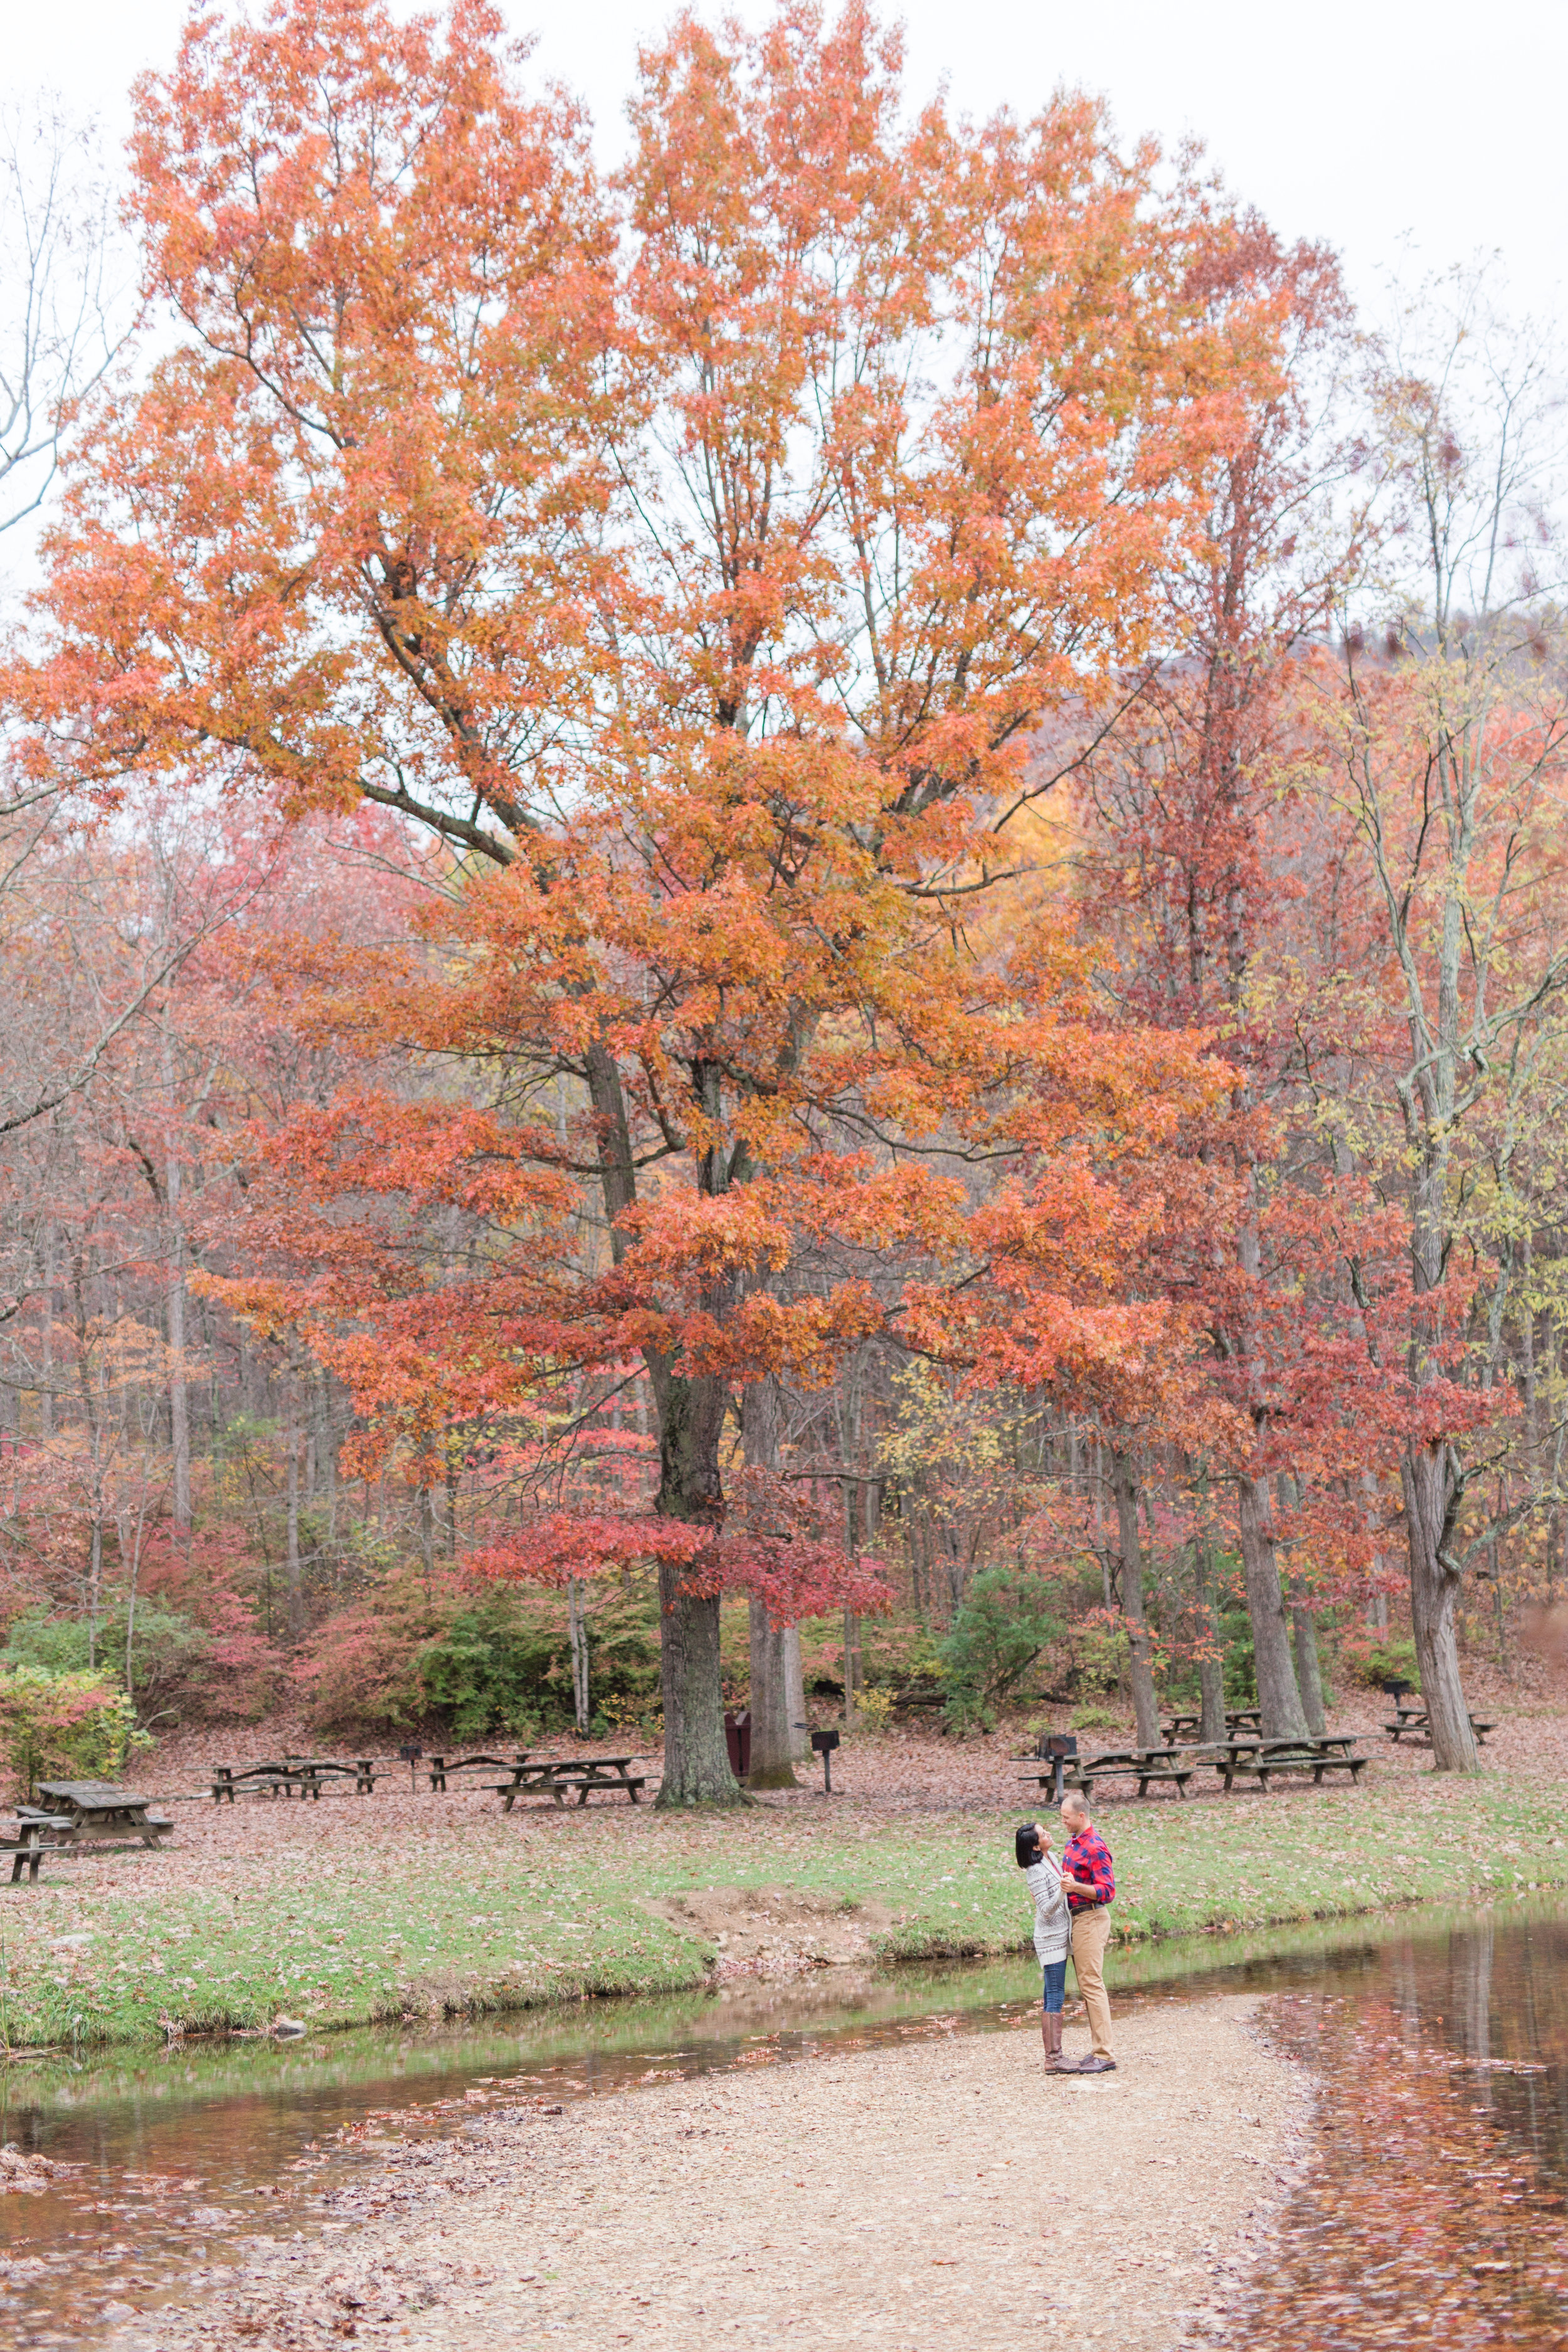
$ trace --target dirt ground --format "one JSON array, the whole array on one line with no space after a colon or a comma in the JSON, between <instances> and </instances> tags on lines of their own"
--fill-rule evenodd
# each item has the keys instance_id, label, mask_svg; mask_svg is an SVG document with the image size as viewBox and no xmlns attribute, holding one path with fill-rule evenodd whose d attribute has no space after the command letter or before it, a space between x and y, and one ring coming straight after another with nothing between
<instances>
[{"instance_id":1,"label":"dirt ground","mask_svg":"<svg viewBox=\"0 0 1568 2352\"><path fill-rule=\"evenodd\" d=\"M322 2241L257 2241L242 2268L194 2267L180 2307L117 2321L98 2341L110 2352L328 2352L350 2340L395 2344L415 2352L667 2345L689 2352L730 2340L897 2352L1014 2352L1020 2343L1057 2340L1164 2352L1208 2339L1300 2156L1307 2116L1306 2081L1256 2037L1254 2000L1229 1997L1188 2005L1143 2003L1122 2015L1113 2076L1044 2079L1035 2028L869 2048L693 2081L659 2082L569 2105L509 2105L503 2085L451 2139L385 2143L385 2158L337 2194ZM1068 2052L1088 2046L1083 2027L1068 2024Z\"/></svg>"}]
</instances>

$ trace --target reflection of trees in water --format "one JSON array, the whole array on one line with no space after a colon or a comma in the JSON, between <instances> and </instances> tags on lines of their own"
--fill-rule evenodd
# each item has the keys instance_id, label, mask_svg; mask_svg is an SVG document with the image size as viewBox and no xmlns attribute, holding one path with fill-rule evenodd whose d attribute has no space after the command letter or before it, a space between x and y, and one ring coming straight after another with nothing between
<instances>
[{"instance_id":1,"label":"reflection of trees in water","mask_svg":"<svg viewBox=\"0 0 1568 2352\"><path fill-rule=\"evenodd\" d=\"M1449 1938L1448 1963L1449 1991L1447 2016L1452 2028L1449 2036L1465 2057L1487 2065L1491 2058L1491 1996L1494 1946L1494 1926L1489 1916L1474 1927L1455 1931ZM1483 2078L1489 2104L1489 2076Z\"/></svg>"},{"instance_id":2,"label":"reflection of trees in water","mask_svg":"<svg viewBox=\"0 0 1568 2352\"><path fill-rule=\"evenodd\" d=\"M1445 1938L1407 1938L1384 1948L1377 1971L1351 1989L1279 2003L1272 2028L1283 2048L1319 2072L1321 2137L1313 2171L1282 2212L1277 2251L1230 2317L1225 2340L1249 2352L1361 2352L1398 2341L1402 2352L1563 2351L1568 2326L1568 1925L1480 1916Z\"/></svg>"}]
</instances>

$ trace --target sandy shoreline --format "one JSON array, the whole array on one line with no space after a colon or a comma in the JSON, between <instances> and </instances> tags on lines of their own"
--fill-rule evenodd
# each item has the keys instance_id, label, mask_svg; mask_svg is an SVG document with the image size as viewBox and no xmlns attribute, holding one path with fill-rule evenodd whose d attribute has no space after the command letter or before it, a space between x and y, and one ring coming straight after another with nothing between
<instances>
[{"instance_id":1,"label":"sandy shoreline","mask_svg":"<svg viewBox=\"0 0 1568 2352\"><path fill-rule=\"evenodd\" d=\"M483 2107L450 2139L388 2143L384 2159L336 2195L324 2239L253 2245L241 2268L204 2268L198 2250L180 2304L118 2319L99 2339L115 2352L182 2352L193 2347L312 2352L352 2340L396 2343L416 2352L659 2345L690 2347L735 2339L892 2352L1008 2352L1048 2331L1126 2352L1165 2352L1199 2339L1273 2205L1306 2114L1306 2082L1254 2035L1252 1998L1137 2006L1121 2018L1115 2076L1044 2081L1034 2030L926 2039L689 2081L656 2082L548 2113L530 2105Z\"/></svg>"}]
</instances>

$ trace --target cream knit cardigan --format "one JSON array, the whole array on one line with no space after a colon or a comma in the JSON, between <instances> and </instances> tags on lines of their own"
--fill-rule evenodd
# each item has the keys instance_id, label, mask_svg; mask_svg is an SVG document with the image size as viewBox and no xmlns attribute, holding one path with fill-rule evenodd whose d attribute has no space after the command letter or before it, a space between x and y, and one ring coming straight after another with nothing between
<instances>
[{"instance_id":1,"label":"cream knit cardigan","mask_svg":"<svg viewBox=\"0 0 1568 2352\"><path fill-rule=\"evenodd\" d=\"M1042 1966L1063 1960L1068 1957L1070 1928L1068 1906L1061 1884L1061 1873L1056 1859L1045 1855L1025 1872L1025 1882L1035 1906L1034 1942L1037 1957Z\"/></svg>"}]
</instances>

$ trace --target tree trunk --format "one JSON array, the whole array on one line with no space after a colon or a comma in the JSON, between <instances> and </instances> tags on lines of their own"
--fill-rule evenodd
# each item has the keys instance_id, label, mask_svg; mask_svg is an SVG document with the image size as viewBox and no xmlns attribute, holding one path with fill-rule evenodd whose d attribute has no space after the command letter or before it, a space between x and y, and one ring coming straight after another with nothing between
<instances>
[{"instance_id":1,"label":"tree trunk","mask_svg":"<svg viewBox=\"0 0 1568 2352\"><path fill-rule=\"evenodd\" d=\"M1142 1553L1138 1529L1138 1483L1132 1457L1113 1445L1110 1450L1112 1486L1118 1518L1121 1600L1129 1636L1129 1674L1136 1720L1138 1747L1153 1748L1160 1744L1159 1709L1152 1673L1152 1646L1144 1609Z\"/></svg>"},{"instance_id":2,"label":"tree trunk","mask_svg":"<svg viewBox=\"0 0 1568 2352\"><path fill-rule=\"evenodd\" d=\"M169 1364L169 1392L172 1458L172 1511L176 1532L188 1537L192 1523L191 1454L188 1393L185 1363L186 1330L186 1301L184 1235L175 1228L166 1321Z\"/></svg>"},{"instance_id":3,"label":"tree trunk","mask_svg":"<svg viewBox=\"0 0 1568 2352\"><path fill-rule=\"evenodd\" d=\"M575 1727L579 1734L586 1734L589 1727L589 1656L582 1580L570 1575L567 1581L568 1626L573 1683Z\"/></svg>"},{"instance_id":4,"label":"tree trunk","mask_svg":"<svg viewBox=\"0 0 1568 2352\"><path fill-rule=\"evenodd\" d=\"M793 1788L799 1785L794 1771L785 1651L787 1628L771 1618L764 1604L753 1597L749 1603L751 1749L747 1786L752 1789ZM778 1398L772 1378L747 1383L742 1399L742 1435L747 1468L776 1471L778 1456Z\"/></svg>"},{"instance_id":5,"label":"tree trunk","mask_svg":"<svg viewBox=\"0 0 1568 2352\"><path fill-rule=\"evenodd\" d=\"M1209 1552L1206 1535L1196 1544L1197 1594L1199 1619L1206 1654L1200 1657L1198 1668L1201 1705L1201 1738L1205 1743L1223 1741L1226 1733L1223 1657L1216 1609L1215 1605Z\"/></svg>"},{"instance_id":6,"label":"tree trunk","mask_svg":"<svg viewBox=\"0 0 1568 2352\"><path fill-rule=\"evenodd\" d=\"M95 1668L103 1552L101 1507L95 1499L89 1542L89 1669Z\"/></svg>"},{"instance_id":7,"label":"tree trunk","mask_svg":"<svg viewBox=\"0 0 1568 2352\"><path fill-rule=\"evenodd\" d=\"M809 1734L806 1724L803 1664L798 1626L791 1625L784 1630L783 1649L786 1715L791 1760L797 1763L810 1756Z\"/></svg>"},{"instance_id":8,"label":"tree trunk","mask_svg":"<svg viewBox=\"0 0 1568 2352\"><path fill-rule=\"evenodd\" d=\"M56 1265L55 1230L51 1223L45 1230L40 1342L41 1385L39 1391L39 1433L46 1441L53 1437L55 1425L55 1404L53 1373Z\"/></svg>"},{"instance_id":9,"label":"tree trunk","mask_svg":"<svg viewBox=\"0 0 1568 2352\"><path fill-rule=\"evenodd\" d=\"M790 1726L785 1642L790 1629L772 1620L763 1603L753 1598L750 1602L751 1716L750 1769L746 1785L754 1790L799 1787L793 1767L794 1746Z\"/></svg>"},{"instance_id":10,"label":"tree trunk","mask_svg":"<svg viewBox=\"0 0 1568 2352\"><path fill-rule=\"evenodd\" d=\"M852 1560L858 1556L860 1518L858 1475L861 1408L858 1358L852 1358L840 1381L838 1401L840 1462L847 1471L857 1474L846 1478L842 1487L846 1552ZM857 1696L859 1684L859 1629L858 1614L847 1607L843 1612L843 1669L844 1720L847 1730L857 1719ZM955 1610L961 1595L954 1590Z\"/></svg>"},{"instance_id":11,"label":"tree trunk","mask_svg":"<svg viewBox=\"0 0 1568 2352\"><path fill-rule=\"evenodd\" d=\"M719 1597L688 1590L691 1573L661 1562L659 1576L661 1623L660 1676L664 1719L664 1768L658 1806L735 1805L746 1801L730 1768L724 1731ZM727 1401L723 1385L712 1376L685 1380L672 1373L668 1359L651 1349L646 1356L658 1427L661 1479L655 1508L666 1517L719 1527L723 1512L718 1451ZM584 1073L599 1136L599 1168L612 1258L619 1265L628 1245L621 1217L637 1201L637 1183L624 1092L616 1061L602 1042L595 1042L584 1055ZM716 1294L712 1307L721 1316L726 1298Z\"/></svg>"},{"instance_id":12,"label":"tree trunk","mask_svg":"<svg viewBox=\"0 0 1568 2352\"><path fill-rule=\"evenodd\" d=\"M857 1613L846 1608L843 1613L843 1676L845 1720L847 1727L858 1718L857 1698L860 1685L859 1621Z\"/></svg>"},{"instance_id":13,"label":"tree trunk","mask_svg":"<svg viewBox=\"0 0 1568 2352\"><path fill-rule=\"evenodd\" d=\"M683 1589L688 1571L661 1563L659 1577L661 1617L661 1686L665 1713L663 1778L657 1803L662 1808L738 1804L745 1800L730 1767L724 1731L720 1645L720 1603L717 1596L696 1595Z\"/></svg>"},{"instance_id":14,"label":"tree trunk","mask_svg":"<svg viewBox=\"0 0 1568 2352\"><path fill-rule=\"evenodd\" d=\"M1309 1729L1314 1738L1321 1738L1327 1732L1315 1615L1301 1605L1293 1605L1291 1614L1293 1643L1298 1685Z\"/></svg>"},{"instance_id":15,"label":"tree trunk","mask_svg":"<svg viewBox=\"0 0 1568 2352\"><path fill-rule=\"evenodd\" d=\"M1461 1679L1455 1618L1461 1576L1443 1562L1453 1499L1446 1444L1439 1443L1410 1449L1401 1463L1409 1553L1413 1626L1422 1687L1436 1769L1474 1773L1480 1768Z\"/></svg>"},{"instance_id":16,"label":"tree trunk","mask_svg":"<svg viewBox=\"0 0 1568 2352\"><path fill-rule=\"evenodd\" d=\"M662 1562L659 1573L661 1621L661 1683L665 1731L663 1778L657 1803L662 1808L737 1804L746 1801L730 1768L723 1722L719 1595L691 1590L694 1570ZM727 1403L724 1385L716 1378L680 1379L671 1373L666 1359L651 1362L660 1429L660 1486L656 1507L667 1517L717 1528L722 1511L718 1448Z\"/></svg>"},{"instance_id":17,"label":"tree trunk","mask_svg":"<svg viewBox=\"0 0 1568 2352\"><path fill-rule=\"evenodd\" d=\"M302 1636L304 1617L300 1537L300 1443L296 1377L292 1371L288 1377L286 1437L286 1508L288 1629L290 1643L298 1643Z\"/></svg>"},{"instance_id":18,"label":"tree trunk","mask_svg":"<svg viewBox=\"0 0 1568 2352\"><path fill-rule=\"evenodd\" d=\"M172 1465L172 1510L176 1533L188 1538L192 1524L190 1424L186 1368L186 1244L181 1218L181 1165L170 1134L166 1130L164 1150L164 1193L170 1236L170 1256L166 1311ZM166 1119L172 1118L174 1086L171 1044L165 1031L161 1047Z\"/></svg>"},{"instance_id":19,"label":"tree trunk","mask_svg":"<svg viewBox=\"0 0 1568 2352\"><path fill-rule=\"evenodd\" d=\"M1265 1739L1300 1740L1310 1736L1292 1661L1274 1542L1269 1493L1267 1481L1243 1475L1237 1481L1239 1533L1248 1612L1254 1639L1256 1679Z\"/></svg>"}]
</instances>

